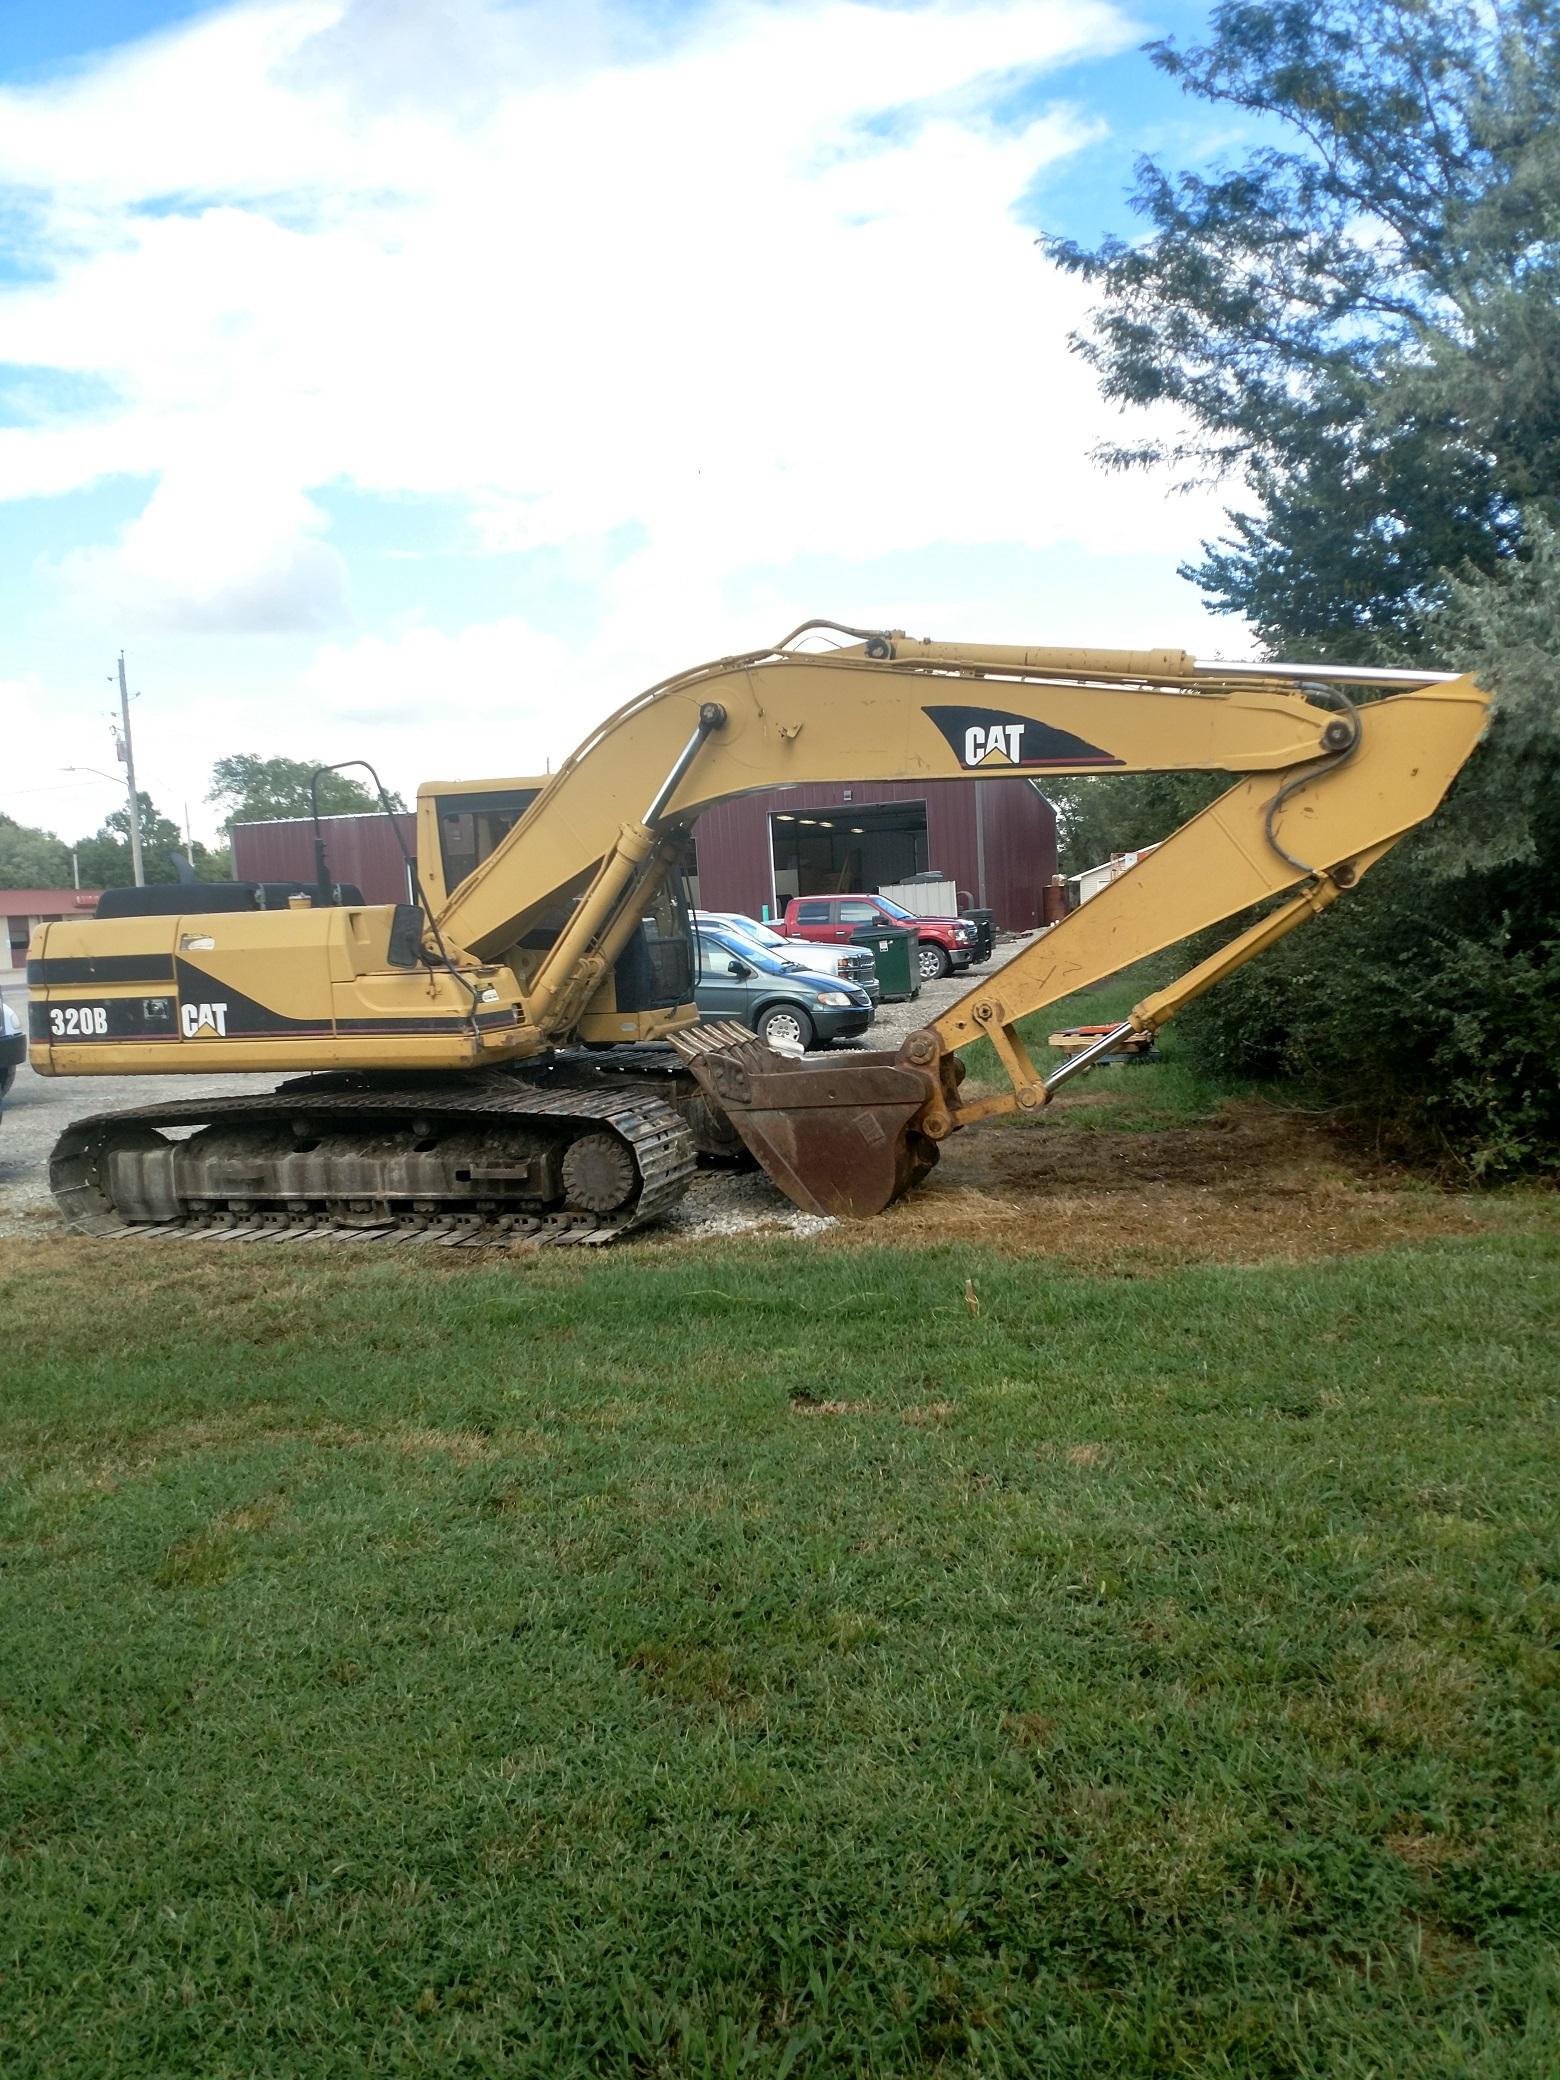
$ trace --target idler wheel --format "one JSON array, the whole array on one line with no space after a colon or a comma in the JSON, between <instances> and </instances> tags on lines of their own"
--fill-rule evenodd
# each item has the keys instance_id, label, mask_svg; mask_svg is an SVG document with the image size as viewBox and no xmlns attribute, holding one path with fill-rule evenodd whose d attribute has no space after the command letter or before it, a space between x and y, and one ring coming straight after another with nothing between
<instances>
[{"instance_id":1,"label":"idler wheel","mask_svg":"<svg viewBox=\"0 0 1560 2080\"><path fill-rule=\"evenodd\" d=\"M631 1198L637 1182L636 1164L628 1148L613 1134L595 1131L576 1140L564 1152L562 1174L567 1202L588 1211L604 1214L616 1211Z\"/></svg>"}]
</instances>

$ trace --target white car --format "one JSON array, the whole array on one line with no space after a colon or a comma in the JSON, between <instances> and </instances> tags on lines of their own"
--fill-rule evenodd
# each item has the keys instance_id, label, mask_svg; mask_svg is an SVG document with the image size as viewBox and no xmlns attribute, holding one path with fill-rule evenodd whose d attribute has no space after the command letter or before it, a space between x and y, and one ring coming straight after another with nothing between
<instances>
[{"instance_id":1,"label":"white car","mask_svg":"<svg viewBox=\"0 0 1560 2080\"><path fill-rule=\"evenodd\" d=\"M881 986L872 954L865 948L832 946L802 939L785 937L769 925L740 913L726 913L698 910L693 913L694 922L728 926L777 955L807 969L848 980L865 989L875 1007L881 1001Z\"/></svg>"},{"instance_id":2,"label":"white car","mask_svg":"<svg viewBox=\"0 0 1560 2080\"><path fill-rule=\"evenodd\" d=\"M21 1022L8 1004L0 1004L0 1106L14 1081L16 1066L25 1059L26 1042Z\"/></svg>"}]
</instances>

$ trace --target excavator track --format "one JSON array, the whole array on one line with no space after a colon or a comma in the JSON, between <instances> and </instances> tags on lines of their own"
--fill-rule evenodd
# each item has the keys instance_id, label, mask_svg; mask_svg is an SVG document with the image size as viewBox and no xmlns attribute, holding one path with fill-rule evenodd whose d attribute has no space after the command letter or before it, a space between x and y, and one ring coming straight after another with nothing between
<instances>
[{"instance_id":1,"label":"excavator track","mask_svg":"<svg viewBox=\"0 0 1560 2080\"><path fill-rule=\"evenodd\" d=\"M679 1114L658 1095L634 1088L541 1090L507 1074L393 1087L329 1073L258 1096L182 1101L88 1117L67 1128L50 1156L50 1186L65 1223L74 1232L106 1237L219 1242L354 1242L502 1249L526 1245L600 1245L661 1218L681 1196L696 1167L693 1137ZM161 1129L186 1127L197 1132L171 1143Z\"/></svg>"}]
</instances>

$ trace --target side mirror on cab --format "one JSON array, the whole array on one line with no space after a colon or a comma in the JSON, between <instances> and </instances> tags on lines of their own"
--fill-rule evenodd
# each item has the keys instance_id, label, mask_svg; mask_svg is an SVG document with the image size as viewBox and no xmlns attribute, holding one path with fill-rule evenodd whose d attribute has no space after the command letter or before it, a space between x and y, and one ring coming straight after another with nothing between
<instances>
[{"instance_id":1,"label":"side mirror on cab","mask_svg":"<svg viewBox=\"0 0 1560 2080\"><path fill-rule=\"evenodd\" d=\"M732 959L728 964L728 973L737 980L746 979L752 971L747 964L737 959Z\"/></svg>"}]
</instances>

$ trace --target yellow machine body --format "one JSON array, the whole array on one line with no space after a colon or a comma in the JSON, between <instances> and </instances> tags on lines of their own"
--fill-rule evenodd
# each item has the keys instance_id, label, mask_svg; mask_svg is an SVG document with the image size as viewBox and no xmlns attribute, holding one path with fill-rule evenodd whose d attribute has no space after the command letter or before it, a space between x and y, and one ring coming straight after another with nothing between
<instances>
[{"instance_id":1,"label":"yellow machine body","mask_svg":"<svg viewBox=\"0 0 1560 2080\"><path fill-rule=\"evenodd\" d=\"M512 1058L526 1045L513 977L504 966L473 966L459 974L390 961L388 944L402 906L368 905L107 919L38 928L29 955L31 1061L43 1074L294 1073L323 1068L369 1070L468 1068Z\"/></svg>"}]
</instances>

